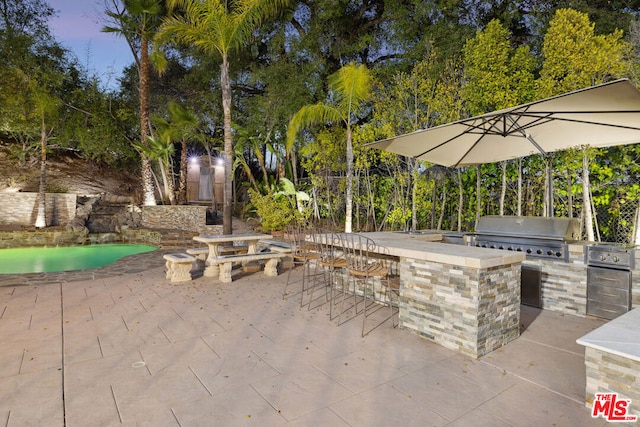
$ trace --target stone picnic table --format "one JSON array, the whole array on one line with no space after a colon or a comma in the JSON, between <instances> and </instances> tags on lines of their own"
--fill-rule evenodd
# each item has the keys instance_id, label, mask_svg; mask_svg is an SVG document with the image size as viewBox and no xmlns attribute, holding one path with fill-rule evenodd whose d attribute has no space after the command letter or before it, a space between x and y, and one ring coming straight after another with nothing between
<instances>
[{"instance_id":1,"label":"stone picnic table","mask_svg":"<svg viewBox=\"0 0 640 427\"><path fill-rule=\"evenodd\" d=\"M209 251L205 263L205 269L203 275L207 277L218 277L220 272L219 265L213 262L216 259L220 256L219 247L229 242L240 241L246 242L248 246L248 254L256 254L257 245L260 240L264 240L273 239L270 234L255 233L252 234L208 235L193 236L193 240L207 244Z\"/></svg>"}]
</instances>

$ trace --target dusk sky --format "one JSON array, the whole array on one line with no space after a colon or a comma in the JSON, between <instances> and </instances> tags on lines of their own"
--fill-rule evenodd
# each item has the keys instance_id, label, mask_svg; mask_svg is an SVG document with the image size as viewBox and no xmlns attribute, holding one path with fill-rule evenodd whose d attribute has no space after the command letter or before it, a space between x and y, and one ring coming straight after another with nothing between
<instances>
[{"instance_id":1,"label":"dusk sky","mask_svg":"<svg viewBox=\"0 0 640 427\"><path fill-rule=\"evenodd\" d=\"M90 74L96 74L105 86L112 88L117 87L117 79L121 74L123 68L133 62L133 58L128 46L123 38L110 33L104 33L99 30L105 25L104 6L104 0L49 0L50 6L57 11L57 17L50 21L51 30L57 40L76 55L81 66L87 68Z\"/></svg>"}]
</instances>

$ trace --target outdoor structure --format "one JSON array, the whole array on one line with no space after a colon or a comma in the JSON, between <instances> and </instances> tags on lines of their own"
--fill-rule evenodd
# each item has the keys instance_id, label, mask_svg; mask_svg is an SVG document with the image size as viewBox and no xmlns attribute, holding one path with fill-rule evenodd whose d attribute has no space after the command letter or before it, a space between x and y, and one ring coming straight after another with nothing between
<instances>
[{"instance_id":1,"label":"outdoor structure","mask_svg":"<svg viewBox=\"0 0 640 427\"><path fill-rule=\"evenodd\" d=\"M541 268L541 309L582 317L587 316L587 274L589 266L585 261L585 253L588 247L584 242L567 243L567 260L559 260L525 257L525 252L519 252L445 243L442 232L430 230L419 233L389 232L363 233L374 240L384 255L398 257L400 269L400 326L439 344L475 358L481 357L499 348L519 336L519 318L521 299L521 272L524 266ZM630 274L633 278L630 291L631 307L640 307L640 259L637 259ZM633 256L640 257L640 250Z\"/></svg>"},{"instance_id":2,"label":"outdoor structure","mask_svg":"<svg viewBox=\"0 0 640 427\"><path fill-rule=\"evenodd\" d=\"M520 266L526 255L519 253L441 243L442 235L438 233L419 235L410 235L394 232L362 233L375 241L383 255L398 257L400 273L400 300L399 313L400 327L426 338L445 347L475 358L479 358L503 346L519 336L520 318Z\"/></svg>"},{"instance_id":3,"label":"outdoor structure","mask_svg":"<svg viewBox=\"0 0 640 427\"><path fill-rule=\"evenodd\" d=\"M213 167L211 167L208 156L202 156L198 157L193 157L189 159L187 170L187 198L190 203L196 203L211 202L213 197L216 203L222 203L223 199L224 171L224 166L218 163L217 159L213 160Z\"/></svg>"}]
</instances>

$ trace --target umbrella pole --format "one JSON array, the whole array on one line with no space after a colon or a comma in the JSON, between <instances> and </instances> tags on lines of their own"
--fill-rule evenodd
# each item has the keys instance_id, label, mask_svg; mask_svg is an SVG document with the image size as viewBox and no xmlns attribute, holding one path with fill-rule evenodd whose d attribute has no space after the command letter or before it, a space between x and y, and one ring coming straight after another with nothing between
<instances>
[{"instance_id":1,"label":"umbrella pole","mask_svg":"<svg viewBox=\"0 0 640 427\"><path fill-rule=\"evenodd\" d=\"M547 206L548 210L547 215L549 217L554 217L554 200L553 193L554 195L553 185L553 181L552 170L551 166L552 160L549 155L546 164L547 171L548 189L548 195L547 193L548 201Z\"/></svg>"}]
</instances>

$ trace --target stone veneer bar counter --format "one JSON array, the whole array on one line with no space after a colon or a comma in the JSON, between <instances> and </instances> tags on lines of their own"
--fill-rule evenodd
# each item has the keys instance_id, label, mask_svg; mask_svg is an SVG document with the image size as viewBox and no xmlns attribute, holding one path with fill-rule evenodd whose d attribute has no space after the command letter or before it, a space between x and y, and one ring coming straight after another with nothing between
<instances>
[{"instance_id":1,"label":"stone veneer bar counter","mask_svg":"<svg viewBox=\"0 0 640 427\"><path fill-rule=\"evenodd\" d=\"M379 245L388 248L387 254L400 258L400 327L411 331L439 344L475 358L488 354L519 336L520 304L520 281L521 263L526 257L521 253L443 243L437 242L443 237L439 233L416 235L392 232L362 233L373 240Z\"/></svg>"},{"instance_id":2,"label":"stone veneer bar counter","mask_svg":"<svg viewBox=\"0 0 640 427\"><path fill-rule=\"evenodd\" d=\"M640 425L640 308L636 308L614 319L577 340L578 344L585 346L586 386L586 406L592 407L596 393L618 393L618 399L631 399L628 415L638 416L638 425Z\"/></svg>"}]
</instances>

